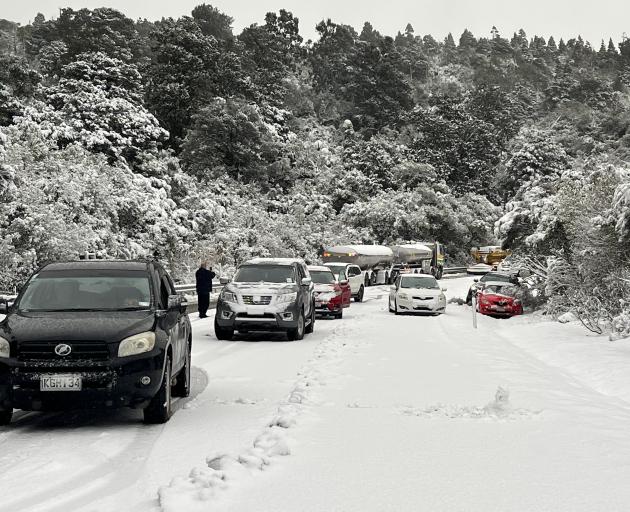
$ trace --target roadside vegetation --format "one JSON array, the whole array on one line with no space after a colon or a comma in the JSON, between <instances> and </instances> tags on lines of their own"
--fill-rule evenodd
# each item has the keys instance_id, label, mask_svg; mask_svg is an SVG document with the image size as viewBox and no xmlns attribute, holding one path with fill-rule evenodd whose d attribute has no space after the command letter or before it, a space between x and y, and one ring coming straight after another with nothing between
<instances>
[{"instance_id":1,"label":"roadside vegetation","mask_svg":"<svg viewBox=\"0 0 630 512\"><path fill-rule=\"evenodd\" d=\"M27 27L0 19L0 289L13 287L41 263L90 251L113 257L157 256L167 263L176 277L186 279L199 256L210 257L216 266L231 267L254 255L318 257L323 245L339 243L389 243L436 238L447 245L451 263L464 262L471 246L501 241L539 275L539 305L554 315L572 311L592 330L630 336L630 40L587 43L580 36L564 41L524 33L504 34L492 26L487 34L450 35L443 40L415 32L410 24L394 36L380 34L367 22L360 30L325 19L317 27L317 41L303 41L298 20L290 12L268 13L256 24L235 35L229 14L203 4L181 19L131 20L113 9L62 9L58 18L47 20L39 13Z\"/></svg>"}]
</instances>

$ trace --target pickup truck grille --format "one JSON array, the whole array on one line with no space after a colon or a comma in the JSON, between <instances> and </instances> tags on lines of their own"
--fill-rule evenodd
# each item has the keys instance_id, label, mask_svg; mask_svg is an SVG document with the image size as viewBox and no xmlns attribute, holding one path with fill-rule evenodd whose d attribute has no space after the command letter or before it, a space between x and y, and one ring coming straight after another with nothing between
<instances>
[{"instance_id":1,"label":"pickup truck grille","mask_svg":"<svg viewBox=\"0 0 630 512\"><path fill-rule=\"evenodd\" d=\"M263 296L243 295L242 298L244 304L249 305L270 305L272 297L267 295Z\"/></svg>"},{"instance_id":2,"label":"pickup truck grille","mask_svg":"<svg viewBox=\"0 0 630 512\"><path fill-rule=\"evenodd\" d=\"M67 342L59 341L27 341L19 343L17 356L18 360L27 361L39 361L84 360L100 361L107 360L110 356L108 347L106 343L101 341L71 341ZM70 354L66 356L60 356L55 353L54 348L61 343L65 343L73 349Z\"/></svg>"}]
</instances>

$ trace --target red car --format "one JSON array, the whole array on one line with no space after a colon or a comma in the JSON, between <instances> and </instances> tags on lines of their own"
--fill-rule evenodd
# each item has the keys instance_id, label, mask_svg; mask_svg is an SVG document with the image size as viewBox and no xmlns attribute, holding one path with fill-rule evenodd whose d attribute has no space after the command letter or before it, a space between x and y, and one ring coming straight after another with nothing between
<instances>
[{"instance_id":1,"label":"red car","mask_svg":"<svg viewBox=\"0 0 630 512\"><path fill-rule=\"evenodd\" d=\"M523 314L523 307L521 301L515 297L517 289L513 284L502 282L488 282L477 292L477 309L481 314L485 315L501 317L510 317Z\"/></svg>"},{"instance_id":2,"label":"red car","mask_svg":"<svg viewBox=\"0 0 630 512\"><path fill-rule=\"evenodd\" d=\"M342 318L344 309L350 306L351 298L351 291L349 282L344 275L340 275L338 281L330 268L323 266L309 266L308 269L315 288L315 310L317 314L334 317L339 319Z\"/></svg>"}]
</instances>

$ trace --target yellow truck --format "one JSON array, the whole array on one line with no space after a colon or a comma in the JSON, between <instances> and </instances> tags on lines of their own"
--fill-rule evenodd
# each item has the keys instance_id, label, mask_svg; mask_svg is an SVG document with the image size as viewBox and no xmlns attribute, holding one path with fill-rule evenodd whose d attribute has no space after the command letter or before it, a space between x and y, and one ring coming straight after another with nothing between
<instances>
[{"instance_id":1,"label":"yellow truck","mask_svg":"<svg viewBox=\"0 0 630 512\"><path fill-rule=\"evenodd\" d=\"M511 254L511 251L503 249L499 246L486 246L482 247L473 247L471 250L471 254L476 263L483 263L495 267L502 261Z\"/></svg>"}]
</instances>

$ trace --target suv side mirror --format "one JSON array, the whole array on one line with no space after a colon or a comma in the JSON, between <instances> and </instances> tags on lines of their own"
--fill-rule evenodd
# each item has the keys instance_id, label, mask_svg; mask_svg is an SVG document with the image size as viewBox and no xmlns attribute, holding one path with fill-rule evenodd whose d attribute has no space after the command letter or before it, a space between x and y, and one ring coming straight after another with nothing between
<instances>
[{"instance_id":1,"label":"suv side mirror","mask_svg":"<svg viewBox=\"0 0 630 512\"><path fill-rule=\"evenodd\" d=\"M305 278L304 277L301 281L302 286L310 286L312 282L312 279L309 277Z\"/></svg>"},{"instance_id":2,"label":"suv side mirror","mask_svg":"<svg viewBox=\"0 0 630 512\"><path fill-rule=\"evenodd\" d=\"M177 294L178 295L170 295L168 298L168 303L167 310L170 311L176 310L180 309L183 304L187 304L181 295Z\"/></svg>"},{"instance_id":3,"label":"suv side mirror","mask_svg":"<svg viewBox=\"0 0 630 512\"><path fill-rule=\"evenodd\" d=\"M221 277L219 280L220 284L223 285L227 285L231 280L229 278L225 277Z\"/></svg>"}]
</instances>

